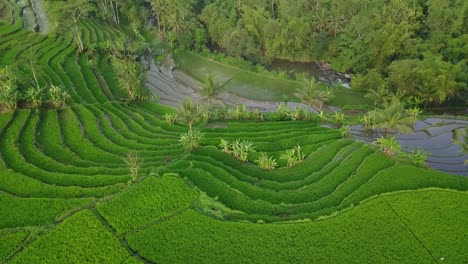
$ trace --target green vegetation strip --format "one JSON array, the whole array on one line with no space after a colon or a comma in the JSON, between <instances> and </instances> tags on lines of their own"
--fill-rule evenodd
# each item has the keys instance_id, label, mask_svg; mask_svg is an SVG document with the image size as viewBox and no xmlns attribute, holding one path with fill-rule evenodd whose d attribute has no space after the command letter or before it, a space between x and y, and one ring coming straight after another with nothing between
<instances>
[{"instance_id":1,"label":"green vegetation strip","mask_svg":"<svg viewBox=\"0 0 468 264\"><path fill-rule=\"evenodd\" d=\"M11 263L42 263L45 261L48 263L121 263L131 256L121 244L119 240L110 233L108 229L101 223L93 212L86 210L79 212L67 219L61 224L47 234L33 242L30 246L19 254Z\"/></svg>"},{"instance_id":2,"label":"green vegetation strip","mask_svg":"<svg viewBox=\"0 0 468 264\"><path fill-rule=\"evenodd\" d=\"M7 257L17 249L23 241L27 238L29 234L27 232L21 231L13 231L3 230L5 231L0 231L0 261L4 260Z\"/></svg>"},{"instance_id":3,"label":"green vegetation strip","mask_svg":"<svg viewBox=\"0 0 468 264\"><path fill-rule=\"evenodd\" d=\"M100 213L118 233L125 233L161 219L182 210L187 209L198 196L197 192L187 186L187 184L176 175L166 174L161 178L149 177L137 185L107 201L98 204L97 208Z\"/></svg>"},{"instance_id":4,"label":"green vegetation strip","mask_svg":"<svg viewBox=\"0 0 468 264\"><path fill-rule=\"evenodd\" d=\"M388 262L425 263L433 262L434 252L420 241L433 240L435 245L440 243L433 234L421 232L415 233L414 228L419 224L404 221L399 214L416 215L410 219L419 219L424 222L423 227L436 226L446 237L442 243L451 240L451 248L443 248L444 256L447 260L459 260L467 241L466 236L452 228L453 224L459 227L465 217L451 209L460 210L462 205L468 201L467 193L434 190L421 192L403 193L375 198L358 207L332 218L309 223L285 224L251 224L222 222L201 215L191 210L183 214L130 235L128 240L131 247L145 257L157 263L207 263L272 262L290 263L313 262L347 263L358 261L362 263ZM428 197L431 200L430 206L444 212L445 216L433 218L431 210L426 210ZM444 207L451 203L456 204L450 208ZM396 214L389 206L400 212Z\"/></svg>"},{"instance_id":5,"label":"green vegetation strip","mask_svg":"<svg viewBox=\"0 0 468 264\"><path fill-rule=\"evenodd\" d=\"M94 200L89 198L71 199L55 199L33 198L17 198L0 192L0 215L2 216L0 219L0 229L5 228L42 225L51 224L63 211L71 210L82 207L92 202Z\"/></svg>"}]
</instances>

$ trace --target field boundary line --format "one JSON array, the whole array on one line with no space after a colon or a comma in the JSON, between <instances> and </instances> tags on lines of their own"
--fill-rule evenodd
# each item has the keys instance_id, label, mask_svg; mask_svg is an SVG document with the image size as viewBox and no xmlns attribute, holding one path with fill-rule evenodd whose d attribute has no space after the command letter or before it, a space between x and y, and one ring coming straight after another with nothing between
<instances>
[{"instance_id":1,"label":"field boundary line","mask_svg":"<svg viewBox=\"0 0 468 264\"><path fill-rule=\"evenodd\" d=\"M121 237L117 235L117 231L110 225L104 217L103 217L95 207L91 209L91 210L104 227L109 230L110 233L119 240L122 245L130 255L147 264L151 264L154 263L145 258L141 256L136 252L131 249L126 240L125 237Z\"/></svg>"},{"instance_id":2,"label":"field boundary line","mask_svg":"<svg viewBox=\"0 0 468 264\"><path fill-rule=\"evenodd\" d=\"M385 197L385 195L382 195L381 197L387 205L392 211L395 215L404 225L409 231L412 235L418 242L427 252L431 257L433 259L434 263L438 263L437 259L436 259L432 253L426 246L419 238L411 228L401 217L391 205L387 200Z\"/></svg>"}]
</instances>

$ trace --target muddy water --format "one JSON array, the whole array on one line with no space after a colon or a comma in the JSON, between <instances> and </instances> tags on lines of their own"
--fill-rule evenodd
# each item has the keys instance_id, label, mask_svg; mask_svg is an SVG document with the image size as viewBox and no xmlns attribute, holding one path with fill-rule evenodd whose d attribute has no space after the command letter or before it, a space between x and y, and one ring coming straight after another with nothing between
<instances>
[{"instance_id":1,"label":"muddy water","mask_svg":"<svg viewBox=\"0 0 468 264\"><path fill-rule=\"evenodd\" d=\"M443 118L429 118L423 121L418 121L415 125L415 131L411 134L394 134L402 146L403 150L407 150L420 147L430 154L426 162L432 168L453 174L459 175L468 176L468 165L463 165L468 158L468 153L464 152L463 144L465 147L465 152L467 146L466 137L468 134L468 120L463 120ZM367 143L371 143L383 135L382 134L371 132L365 129L360 125L351 126L351 134L357 139Z\"/></svg>"},{"instance_id":2,"label":"muddy water","mask_svg":"<svg viewBox=\"0 0 468 264\"><path fill-rule=\"evenodd\" d=\"M327 64L315 62L304 63L298 62L293 62L285 60L274 60L268 68L270 70L279 70L287 72L289 76L293 79L297 73L305 73L311 76L320 81L328 83L339 83L348 88L350 88L350 78L348 75L334 71Z\"/></svg>"}]
</instances>

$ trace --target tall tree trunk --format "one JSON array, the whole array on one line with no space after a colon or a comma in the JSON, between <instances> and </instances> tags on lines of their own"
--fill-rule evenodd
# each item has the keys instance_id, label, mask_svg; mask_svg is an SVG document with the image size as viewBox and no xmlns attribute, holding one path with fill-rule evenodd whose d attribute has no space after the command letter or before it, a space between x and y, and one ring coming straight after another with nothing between
<instances>
[{"instance_id":1,"label":"tall tree trunk","mask_svg":"<svg viewBox=\"0 0 468 264\"><path fill-rule=\"evenodd\" d=\"M78 46L79 51L82 52L83 52L84 48L84 46L82 42L81 35L81 33L78 25L76 23L75 28L75 40Z\"/></svg>"}]
</instances>

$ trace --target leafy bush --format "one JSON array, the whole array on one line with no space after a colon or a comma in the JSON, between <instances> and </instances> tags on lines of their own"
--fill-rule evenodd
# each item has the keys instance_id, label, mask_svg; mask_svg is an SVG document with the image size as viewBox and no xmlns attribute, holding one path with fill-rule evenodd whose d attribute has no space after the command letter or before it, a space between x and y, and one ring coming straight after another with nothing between
<instances>
[{"instance_id":1,"label":"leafy bush","mask_svg":"<svg viewBox=\"0 0 468 264\"><path fill-rule=\"evenodd\" d=\"M424 150L424 149L420 147L416 149L410 149L409 148L408 153L401 152L402 156L407 158L413 164L419 166L425 165L427 157L428 157L429 153Z\"/></svg>"},{"instance_id":2,"label":"leafy bush","mask_svg":"<svg viewBox=\"0 0 468 264\"><path fill-rule=\"evenodd\" d=\"M232 143L231 144L231 148L233 156L237 159L243 162L247 161L250 152L254 152L253 142L246 140L242 140L242 141L238 139Z\"/></svg>"},{"instance_id":3,"label":"leafy bush","mask_svg":"<svg viewBox=\"0 0 468 264\"><path fill-rule=\"evenodd\" d=\"M303 162L305 158L305 154L302 151L302 149L300 145L297 145L295 148L288 150L282 155L281 154L281 159L286 161L287 162L287 166L290 167L294 166L299 163Z\"/></svg>"},{"instance_id":4,"label":"leafy bush","mask_svg":"<svg viewBox=\"0 0 468 264\"><path fill-rule=\"evenodd\" d=\"M231 144L229 143L230 142L224 139L221 139L221 143L218 145L222 150L225 154L229 154L230 152L230 148Z\"/></svg>"},{"instance_id":5,"label":"leafy bush","mask_svg":"<svg viewBox=\"0 0 468 264\"><path fill-rule=\"evenodd\" d=\"M204 134L199 130L190 130L190 131L186 133L182 133L180 136L179 142L186 150L191 151L192 151L198 148L205 141Z\"/></svg>"},{"instance_id":6,"label":"leafy bush","mask_svg":"<svg viewBox=\"0 0 468 264\"><path fill-rule=\"evenodd\" d=\"M396 137L388 136L384 138L382 135L382 137L376 140L373 144L375 144L379 146L380 150L389 156L393 156L399 153L401 149L401 145L399 143L395 138Z\"/></svg>"},{"instance_id":7,"label":"leafy bush","mask_svg":"<svg viewBox=\"0 0 468 264\"><path fill-rule=\"evenodd\" d=\"M338 130L340 130L341 136L342 138L346 138L350 137L350 127L348 126L343 126Z\"/></svg>"},{"instance_id":8,"label":"leafy bush","mask_svg":"<svg viewBox=\"0 0 468 264\"><path fill-rule=\"evenodd\" d=\"M129 152L124 160L127 165L129 170L132 177L132 181L135 182L139 179L140 175L139 173L141 168L143 164L143 162L138 153L136 152Z\"/></svg>"},{"instance_id":9,"label":"leafy bush","mask_svg":"<svg viewBox=\"0 0 468 264\"><path fill-rule=\"evenodd\" d=\"M177 120L178 119L177 114L173 113L166 113L163 117L166 122L167 123L171 125L175 124L175 123Z\"/></svg>"},{"instance_id":10,"label":"leafy bush","mask_svg":"<svg viewBox=\"0 0 468 264\"><path fill-rule=\"evenodd\" d=\"M256 161L259 165L260 168L264 170L271 170L275 169L277 165L276 160L269 156L265 153L263 152L260 156L258 160Z\"/></svg>"}]
</instances>

